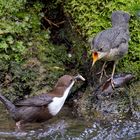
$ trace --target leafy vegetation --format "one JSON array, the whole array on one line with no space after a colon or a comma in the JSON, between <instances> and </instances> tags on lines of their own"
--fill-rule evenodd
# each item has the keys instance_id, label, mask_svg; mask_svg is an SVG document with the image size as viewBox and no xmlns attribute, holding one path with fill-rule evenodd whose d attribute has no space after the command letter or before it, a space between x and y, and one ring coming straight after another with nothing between
<instances>
[{"instance_id":1,"label":"leafy vegetation","mask_svg":"<svg viewBox=\"0 0 140 140\"><path fill-rule=\"evenodd\" d=\"M13 0L6 1L0 0L0 16L1 20L0 25L0 79L1 89L2 93L11 98L11 100L15 100L17 98L21 98L26 95L36 94L40 91L45 92L50 89L59 76L63 74L65 70L63 62L68 59L65 46L64 45L58 46L53 44L49 42L50 37L50 33L49 29L44 28L41 21L44 16L44 12L43 14L42 10L45 6L39 1L32 2L32 1L21 0L17 1Z\"/></svg>"},{"instance_id":2,"label":"leafy vegetation","mask_svg":"<svg viewBox=\"0 0 140 140\"><path fill-rule=\"evenodd\" d=\"M0 30L0 57L2 60L9 61L13 60L14 61L22 61L23 57L23 54L27 51L29 40L31 39L32 33L34 36L34 33L39 32L40 22L41 17L39 14L41 13L39 13L42 7L42 5L38 3L33 4L33 6L32 7L28 7L28 5L25 6L25 0L15 1L16 0L11 0L11 1L4 2L6 1L1 1L1 6L2 4L0 11L1 15ZM26 7L26 11L25 9Z\"/></svg>"}]
</instances>

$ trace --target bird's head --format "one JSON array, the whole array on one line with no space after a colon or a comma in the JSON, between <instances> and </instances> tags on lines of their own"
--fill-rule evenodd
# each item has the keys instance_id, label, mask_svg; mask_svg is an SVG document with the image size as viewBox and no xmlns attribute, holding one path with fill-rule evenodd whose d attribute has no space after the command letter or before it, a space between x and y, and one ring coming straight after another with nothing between
<instances>
[{"instance_id":1,"label":"bird's head","mask_svg":"<svg viewBox=\"0 0 140 140\"><path fill-rule=\"evenodd\" d=\"M92 67L94 65L96 61L104 58L110 53L110 43L107 41L102 40L100 43L96 44L96 42L92 42L95 43L91 45L92 59L93 60Z\"/></svg>"},{"instance_id":2,"label":"bird's head","mask_svg":"<svg viewBox=\"0 0 140 140\"><path fill-rule=\"evenodd\" d=\"M92 66L93 66L97 60L99 60L103 58L107 55L107 52L93 51L92 52L92 61L93 59Z\"/></svg>"},{"instance_id":3,"label":"bird's head","mask_svg":"<svg viewBox=\"0 0 140 140\"><path fill-rule=\"evenodd\" d=\"M84 78L79 74L75 76L67 75L65 75L59 78L58 82L56 83L55 87L67 87L73 82L80 80L85 81L85 78Z\"/></svg>"}]
</instances>

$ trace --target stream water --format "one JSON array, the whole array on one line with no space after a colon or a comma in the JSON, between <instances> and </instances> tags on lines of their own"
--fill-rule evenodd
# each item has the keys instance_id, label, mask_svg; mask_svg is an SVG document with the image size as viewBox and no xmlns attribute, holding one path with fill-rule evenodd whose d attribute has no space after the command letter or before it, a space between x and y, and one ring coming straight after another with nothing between
<instances>
[{"instance_id":1,"label":"stream water","mask_svg":"<svg viewBox=\"0 0 140 140\"><path fill-rule=\"evenodd\" d=\"M8 113L2 104L0 102L0 112L1 110L0 117L0 140L19 140L17 139L24 140L75 140L140 140L140 121L135 119L121 120L115 120L111 122L93 122L85 121L81 119L74 117L71 113L70 109L66 106L65 106L57 116L50 120L42 124L29 124L21 131L20 132L15 129L15 123L10 117Z\"/></svg>"}]
</instances>

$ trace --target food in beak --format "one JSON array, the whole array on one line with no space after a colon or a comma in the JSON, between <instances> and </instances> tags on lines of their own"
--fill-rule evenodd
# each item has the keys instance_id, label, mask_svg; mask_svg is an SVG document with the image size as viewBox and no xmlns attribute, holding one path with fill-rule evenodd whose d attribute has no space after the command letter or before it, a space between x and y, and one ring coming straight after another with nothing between
<instances>
[{"instance_id":1,"label":"food in beak","mask_svg":"<svg viewBox=\"0 0 140 140\"><path fill-rule=\"evenodd\" d=\"M83 81L85 81L85 78L79 74L77 76L76 75L74 79L78 79L77 80L79 79Z\"/></svg>"}]
</instances>

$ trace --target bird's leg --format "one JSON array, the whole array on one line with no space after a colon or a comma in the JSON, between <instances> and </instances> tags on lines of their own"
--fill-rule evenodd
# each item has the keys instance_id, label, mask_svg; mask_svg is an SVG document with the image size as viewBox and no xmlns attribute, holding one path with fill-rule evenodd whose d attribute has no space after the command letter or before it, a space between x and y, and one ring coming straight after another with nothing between
<instances>
[{"instance_id":1,"label":"bird's leg","mask_svg":"<svg viewBox=\"0 0 140 140\"><path fill-rule=\"evenodd\" d=\"M98 74L96 75L101 74L99 80L100 84L101 82L101 80L103 76L103 72L104 73L106 77L107 77L105 69L106 61L105 61L100 72L96 73Z\"/></svg>"},{"instance_id":2,"label":"bird's leg","mask_svg":"<svg viewBox=\"0 0 140 140\"><path fill-rule=\"evenodd\" d=\"M117 62L115 61L114 63L112 72L111 77L109 80L111 81L112 88L115 89L115 87L113 79L115 71L116 65Z\"/></svg>"},{"instance_id":3,"label":"bird's leg","mask_svg":"<svg viewBox=\"0 0 140 140\"><path fill-rule=\"evenodd\" d=\"M104 73L105 77L108 77L108 74L107 76L106 72L104 68Z\"/></svg>"}]
</instances>

